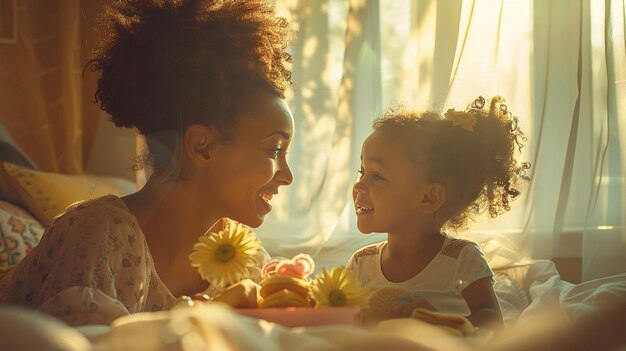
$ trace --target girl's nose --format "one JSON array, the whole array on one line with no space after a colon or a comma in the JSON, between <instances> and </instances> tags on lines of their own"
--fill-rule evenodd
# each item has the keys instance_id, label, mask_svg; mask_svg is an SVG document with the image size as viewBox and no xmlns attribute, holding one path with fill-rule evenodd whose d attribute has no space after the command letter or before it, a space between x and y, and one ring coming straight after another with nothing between
<instances>
[{"instance_id":1,"label":"girl's nose","mask_svg":"<svg viewBox=\"0 0 626 351\"><path fill-rule=\"evenodd\" d=\"M353 186L353 192L355 193L359 193L364 191L363 185L361 180L358 180Z\"/></svg>"}]
</instances>

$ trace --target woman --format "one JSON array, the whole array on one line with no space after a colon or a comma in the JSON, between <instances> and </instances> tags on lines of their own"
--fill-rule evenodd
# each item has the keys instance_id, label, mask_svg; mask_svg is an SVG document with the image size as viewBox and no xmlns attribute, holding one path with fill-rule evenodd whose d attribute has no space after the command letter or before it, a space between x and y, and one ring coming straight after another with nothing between
<instances>
[{"instance_id":1,"label":"woman","mask_svg":"<svg viewBox=\"0 0 626 351\"><path fill-rule=\"evenodd\" d=\"M270 201L280 187L291 184L292 176L285 155L293 134L293 118L283 99L285 90L292 82L286 65L290 58L286 51L288 32L287 23L276 16L272 8L260 0L188 0L118 1L106 9L103 18L103 41L89 67L100 74L95 98L117 126L135 128L146 136L149 152L143 163L152 167L152 175L140 191L122 198L111 195L72 206L56 218L37 247L16 268L12 280L4 290L5 302L29 306L51 314L73 325L109 323L116 318L130 313L167 309L178 296L204 291L207 286L187 259L194 242L222 217L228 217L253 227L261 225L266 214L271 211Z\"/></svg>"}]
</instances>

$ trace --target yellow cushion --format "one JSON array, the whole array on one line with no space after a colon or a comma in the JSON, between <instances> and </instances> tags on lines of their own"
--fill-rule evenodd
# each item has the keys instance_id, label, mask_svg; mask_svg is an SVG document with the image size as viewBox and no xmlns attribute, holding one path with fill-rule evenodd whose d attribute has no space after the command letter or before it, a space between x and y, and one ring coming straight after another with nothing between
<instances>
[{"instance_id":1,"label":"yellow cushion","mask_svg":"<svg viewBox=\"0 0 626 351\"><path fill-rule=\"evenodd\" d=\"M113 177L104 177L85 175L67 175L37 171L4 162L0 168L0 190L8 201L21 205L27 209L44 225L50 224L54 217L68 206L78 201L91 199L110 194L121 196L126 195L134 190L125 184L132 184L132 182Z\"/></svg>"}]
</instances>

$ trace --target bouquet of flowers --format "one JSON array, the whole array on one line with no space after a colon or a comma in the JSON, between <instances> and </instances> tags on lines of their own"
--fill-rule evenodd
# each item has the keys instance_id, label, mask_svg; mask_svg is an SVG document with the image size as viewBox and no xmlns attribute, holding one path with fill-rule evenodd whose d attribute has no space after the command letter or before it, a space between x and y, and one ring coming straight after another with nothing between
<instances>
[{"instance_id":1,"label":"bouquet of flowers","mask_svg":"<svg viewBox=\"0 0 626 351\"><path fill-rule=\"evenodd\" d=\"M210 286L205 292L194 297L182 296L177 306L193 306L195 300L205 301L212 300L223 302L237 308L238 313L268 320L289 326L318 325L341 322L352 323L361 309L368 307L370 291L359 286L355 273L341 266L323 270L314 276L315 266L313 259L308 254L299 254L290 259L271 259L252 230L240 223L225 219L220 227L199 238L199 242L194 245L193 251L189 256L192 266L197 268L201 278L209 282Z\"/></svg>"}]
</instances>

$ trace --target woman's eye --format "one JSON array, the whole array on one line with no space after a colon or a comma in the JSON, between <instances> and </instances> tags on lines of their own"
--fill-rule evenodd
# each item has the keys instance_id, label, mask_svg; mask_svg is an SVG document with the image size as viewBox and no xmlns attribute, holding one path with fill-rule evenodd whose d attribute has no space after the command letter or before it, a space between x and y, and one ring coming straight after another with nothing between
<instances>
[{"instance_id":1,"label":"woman's eye","mask_svg":"<svg viewBox=\"0 0 626 351\"><path fill-rule=\"evenodd\" d=\"M280 153L283 149L279 148L269 149L269 154L272 159L277 159Z\"/></svg>"}]
</instances>

